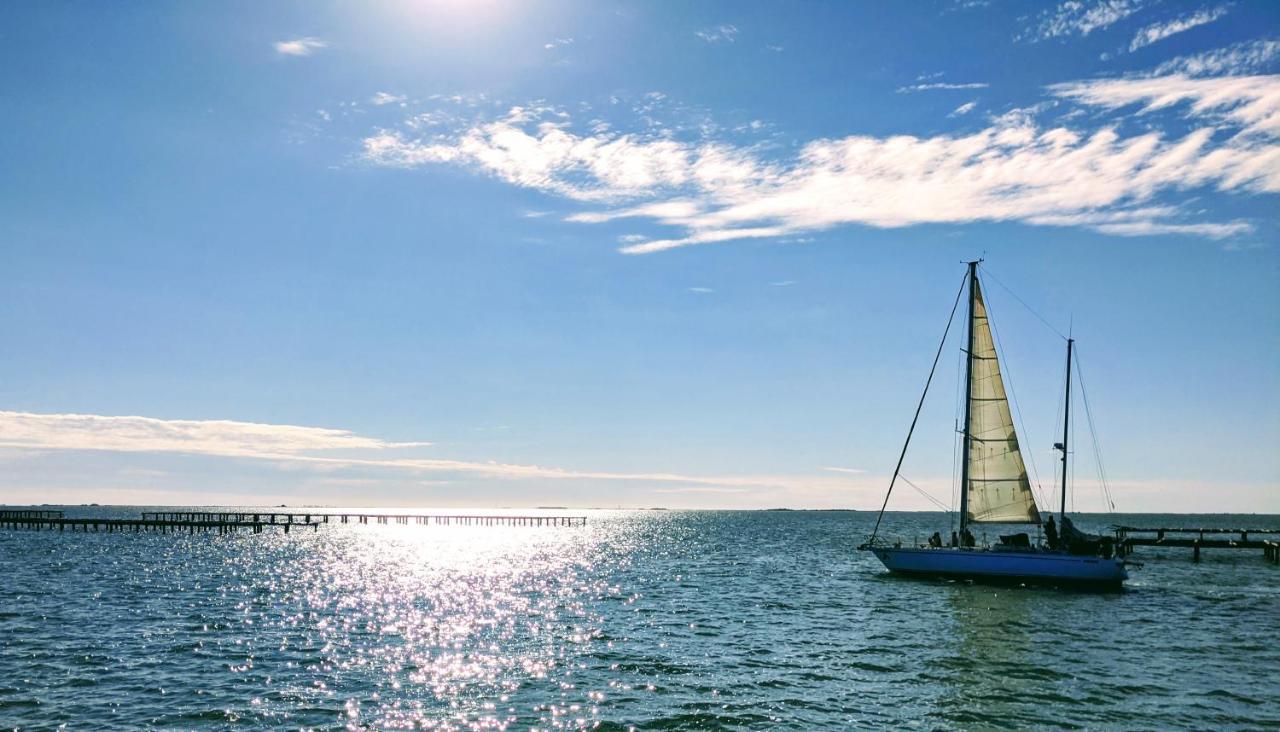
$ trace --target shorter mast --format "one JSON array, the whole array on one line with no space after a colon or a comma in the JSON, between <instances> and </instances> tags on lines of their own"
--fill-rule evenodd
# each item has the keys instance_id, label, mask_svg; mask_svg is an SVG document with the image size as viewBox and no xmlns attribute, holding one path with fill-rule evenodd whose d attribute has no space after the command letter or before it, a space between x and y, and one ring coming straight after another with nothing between
<instances>
[{"instance_id":1,"label":"shorter mast","mask_svg":"<svg viewBox=\"0 0 1280 732\"><path fill-rule=\"evenodd\" d=\"M1065 515L1068 480L1068 444L1070 421L1071 391L1071 376L1072 354L1074 339L1068 337L1067 344L1066 383L1065 390L1064 418L1063 437L1061 445L1062 453L1062 488L1060 508L1060 523L1065 519Z\"/></svg>"},{"instance_id":2,"label":"shorter mast","mask_svg":"<svg viewBox=\"0 0 1280 732\"><path fill-rule=\"evenodd\" d=\"M971 437L970 433L971 421L972 385L976 284L977 278L976 273L977 265L981 260L969 262L969 308L967 338L965 349L966 358L964 399L965 403L964 411L962 465L961 470L959 531L960 543L964 546L964 537L967 523L969 484Z\"/></svg>"}]
</instances>

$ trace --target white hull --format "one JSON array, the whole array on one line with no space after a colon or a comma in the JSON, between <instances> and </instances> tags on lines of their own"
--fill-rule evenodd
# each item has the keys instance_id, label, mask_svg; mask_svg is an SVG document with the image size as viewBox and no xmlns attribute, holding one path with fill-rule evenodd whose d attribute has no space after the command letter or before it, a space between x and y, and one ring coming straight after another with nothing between
<instances>
[{"instance_id":1,"label":"white hull","mask_svg":"<svg viewBox=\"0 0 1280 732\"><path fill-rule=\"evenodd\" d=\"M1118 587L1128 577L1123 561L1045 551L994 551L978 549L941 548L937 549L877 547L869 547L887 568L894 572L917 575L1046 584L1113 586Z\"/></svg>"}]
</instances>

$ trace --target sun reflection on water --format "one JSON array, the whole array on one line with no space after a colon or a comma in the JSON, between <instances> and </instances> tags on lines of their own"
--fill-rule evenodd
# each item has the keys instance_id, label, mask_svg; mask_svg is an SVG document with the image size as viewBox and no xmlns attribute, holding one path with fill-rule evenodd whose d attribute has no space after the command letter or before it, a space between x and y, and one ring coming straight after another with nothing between
<instances>
[{"instance_id":1,"label":"sun reflection on water","mask_svg":"<svg viewBox=\"0 0 1280 732\"><path fill-rule=\"evenodd\" d=\"M593 561L618 561L619 554L597 552L592 528L511 530L472 526L389 525L332 525L302 546L276 546L291 555L286 562L272 564L273 575L252 582L248 598L236 604L246 634L274 636L273 655L290 658L316 682L312 688L295 688L284 693L315 698L317 703L340 702L349 727L503 729L523 719L551 728L586 726L605 697L605 689L582 688L575 680L576 656L601 635L602 616L585 601L622 592L602 579ZM520 708L517 695L526 688L537 688L539 703ZM372 681L372 688L359 695L345 695L343 690L364 685L345 682L356 677ZM246 575L261 564L252 550L242 557ZM243 673L254 667L251 655L241 663L227 664L231 673Z\"/></svg>"}]
</instances>

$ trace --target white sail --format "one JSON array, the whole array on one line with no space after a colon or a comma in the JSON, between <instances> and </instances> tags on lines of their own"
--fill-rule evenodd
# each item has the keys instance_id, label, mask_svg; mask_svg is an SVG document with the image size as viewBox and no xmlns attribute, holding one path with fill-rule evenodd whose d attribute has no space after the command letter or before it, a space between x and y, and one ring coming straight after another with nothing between
<instances>
[{"instance_id":1,"label":"white sail","mask_svg":"<svg viewBox=\"0 0 1280 732\"><path fill-rule=\"evenodd\" d=\"M973 309L972 375L969 398L970 420L969 473L967 521L983 523L1039 523L1040 519L1021 454L997 359L997 354L980 287L974 280Z\"/></svg>"}]
</instances>

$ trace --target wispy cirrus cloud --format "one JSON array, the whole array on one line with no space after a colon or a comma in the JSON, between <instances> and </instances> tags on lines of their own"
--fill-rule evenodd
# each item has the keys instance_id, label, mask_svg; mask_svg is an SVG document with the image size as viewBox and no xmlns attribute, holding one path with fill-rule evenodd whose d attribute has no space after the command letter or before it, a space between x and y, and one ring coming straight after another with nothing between
<instances>
[{"instance_id":1,"label":"wispy cirrus cloud","mask_svg":"<svg viewBox=\"0 0 1280 732\"><path fill-rule=\"evenodd\" d=\"M682 141L661 130L648 135L574 132L568 119L532 118L524 111L433 139L413 139L397 131L380 130L364 140L365 158L374 164L410 167L448 163L484 171L512 184L544 191L589 205L566 219L584 224L646 219L672 235L625 239L622 253L643 254L699 244L792 236L852 224L891 228L927 223L1014 221L1043 226L1079 226L1124 237L1176 233L1221 239L1251 231L1250 222L1189 220L1178 207L1151 203L1158 196L1205 186L1241 194L1280 193L1280 76L1203 78L1171 77L1101 79L1048 87L1050 97L1089 110L1142 115L1178 106L1194 128L1179 138L1152 128L1133 135L1121 133L1120 120L1091 131L1038 122L1041 105L994 118L986 128L960 135L821 138L804 143L789 158L715 139Z\"/></svg>"},{"instance_id":2,"label":"wispy cirrus cloud","mask_svg":"<svg viewBox=\"0 0 1280 732\"><path fill-rule=\"evenodd\" d=\"M713 487L738 490L761 489L795 489L822 483L812 476L695 476L664 472L622 472L570 469L537 465L396 456L399 451L430 446L429 442L391 442L339 429L220 420L169 420L137 416L111 416L84 414L52 414L0 411L0 451L19 451L27 457L45 451L84 451L197 455L270 461L277 464L321 468L371 468L417 474L452 474L494 478L617 481Z\"/></svg>"},{"instance_id":3,"label":"wispy cirrus cloud","mask_svg":"<svg viewBox=\"0 0 1280 732\"><path fill-rule=\"evenodd\" d=\"M1091 106L1112 109L1139 104L1143 113L1164 109L1183 103L1188 103L1190 114L1201 119L1214 116L1239 127L1243 133L1255 133L1273 137L1280 136L1280 76L1238 76L1195 78L1175 74L1161 77L1103 79L1052 85L1051 91L1061 97L1078 101ZM1274 161L1277 148L1273 139L1256 151L1269 161ZM1270 175L1262 175L1261 180L1270 182L1265 189L1273 191L1280 169L1273 169ZM1194 134L1207 134L1206 128Z\"/></svg>"},{"instance_id":4,"label":"wispy cirrus cloud","mask_svg":"<svg viewBox=\"0 0 1280 732\"><path fill-rule=\"evenodd\" d=\"M1270 70L1280 58L1280 40L1265 39L1239 43L1223 48L1167 60L1156 67L1150 76L1163 76L1182 75L1187 76L1248 75Z\"/></svg>"},{"instance_id":5,"label":"wispy cirrus cloud","mask_svg":"<svg viewBox=\"0 0 1280 732\"><path fill-rule=\"evenodd\" d=\"M544 44L544 50L552 50L556 48L571 45L574 43L574 38L570 37L563 38L556 38Z\"/></svg>"},{"instance_id":6,"label":"wispy cirrus cloud","mask_svg":"<svg viewBox=\"0 0 1280 732\"><path fill-rule=\"evenodd\" d=\"M899 87L896 91L898 93L905 93L935 90L960 90L988 88L989 84L981 82L955 83L936 82Z\"/></svg>"},{"instance_id":7,"label":"wispy cirrus cloud","mask_svg":"<svg viewBox=\"0 0 1280 732\"><path fill-rule=\"evenodd\" d=\"M407 100L406 95L398 95L383 91L378 91L370 98L369 102L376 106L382 106L390 104L404 104Z\"/></svg>"},{"instance_id":8,"label":"wispy cirrus cloud","mask_svg":"<svg viewBox=\"0 0 1280 732\"><path fill-rule=\"evenodd\" d=\"M1067 0L1049 10L1043 11L1037 18L1035 25L1017 36L1015 40L1039 41L1075 35L1086 36L1097 30L1104 29L1132 15L1142 9L1145 3L1134 0Z\"/></svg>"},{"instance_id":9,"label":"wispy cirrus cloud","mask_svg":"<svg viewBox=\"0 0 1280 732\"><path fill-rule=\"evenodd\" d=\"M1152 24L1140 29L1130 43L1129 49L1130 53L1169 37L1215 21L1225 15L1228 11L1227 7L1223 6L1208 10L1203 10L1165 22Z\"/></svg>"},{"instance_id":10,"label":"wispy cirrus cloud","mask_svg":"<svg viewBox=\"0 0 1280 732\"><path fill-rule=\"evenodd\" d=\"M711 28L707 28L695 31L694 35L706 42L711 43L733 43L739 33L739 29L735 26L731 24L722 24Z\"/></svg>"},{"instance_id":11,"label":"wispy cirrus cloud","mask_svg":"<svg viewBox=\"0 0 1280 732\"><path fill-rule=\"evenodd\" d=\"M278 54L291 56L308 56L328 46L327 42L315 37L304 37L295 39L275 42L273 45Z\"/></svg>"},{"instance_id":12,"label":"wispy cirrus cloud","mask_svg":"<svg viewBox=\"0 0 1280 732\"><path fill-rule=\"evenodd\" d=\"M358 435L346 430L223 420L166 420L137 416L108 416L81 414L46 414L0 411L0 446L22 448L59 449L82 449L151 452L182 452L236 457L268 455L278 457L336 450L382 450L427 446L427 442L390 442Z\"/></svg>"}]
</instances>

